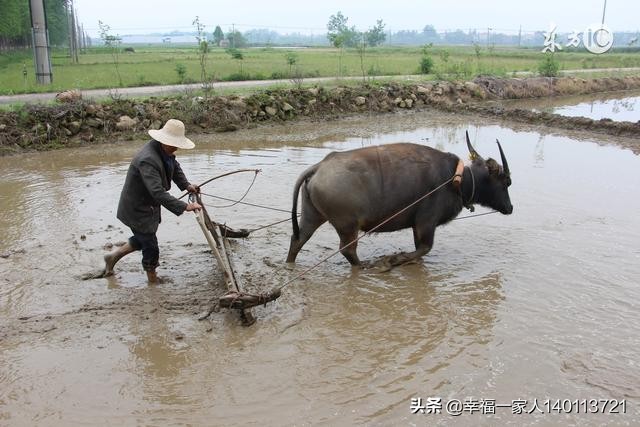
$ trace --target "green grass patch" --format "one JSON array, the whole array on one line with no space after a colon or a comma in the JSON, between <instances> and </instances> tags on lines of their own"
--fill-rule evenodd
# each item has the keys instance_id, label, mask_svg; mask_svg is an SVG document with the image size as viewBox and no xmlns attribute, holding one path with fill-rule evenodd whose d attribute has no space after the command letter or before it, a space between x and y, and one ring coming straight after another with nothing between
<instances>
[{"instance_id":1,"label":"green grass patch","mask_svg":"<svg viewBox=\"0 0 640 427\"><path fill-rule=\"evenodd\" d=\"M293 70L304 78L315 77L362 76L360 58L356 50L340 50L332 48L283 49L265 48L242 48L243 61L235 60L223 49L214 47L207 57L206 73L216 81L254 79L289 78L291 70L286 57L286 53L295 52L297 60ZM82 89L115 88L119 86L112 55L107 48L92 48L80 56L80 64L72 64L65 50L52 50L53 85L42 86L35 83L32 55L30 51L0 54L0 95L39 92L57 92L73 88ZM536 72L543 55L540 50L527 48L435 46L428 51L433 59L433 72L438 78L467 79L480 75L510 76L515 72ZM123 52L119 54L118 66L124 87L199 82L201 73L198 53L195 46L135 46L135 53ZM365 53L364 68L366 76L419 75L422 47L410 47L381 47L369 49ZM559 52L555 55L561 70L640 67L640 51L632 50L595 55L585 52ZM28 72L26 85L23 74L24 63ZM176 68L179 64L182 70L179 74Z\"/></svg>"}]
</instances>

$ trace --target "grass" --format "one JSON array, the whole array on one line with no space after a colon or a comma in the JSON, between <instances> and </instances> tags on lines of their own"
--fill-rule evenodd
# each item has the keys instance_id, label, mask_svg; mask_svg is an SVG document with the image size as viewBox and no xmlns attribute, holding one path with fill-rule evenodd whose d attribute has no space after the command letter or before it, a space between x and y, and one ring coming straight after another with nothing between
<instances>
[{"instance_id":1,"label":"grass","mask_svg":"<svg viewBox=\"0 0 640 427\"><path fill-rule=\"evenodd\" d=\"M305 77L362 76L359 56L355 50L345 50L342 54L342 74L338 69L340 51L332 48L285 49L265 48L243 48L242 74L239 61L234 59L222 49L215 48L208 54L207 73L217 80L289 78L289 66L285 57L288 52L296 53L298 71ZM72 88L83 89L114 88L118 86L118 80L110 51L105 48L92 48L80 56L80 64L72 64L64 50L54 50L52 54L53 84L48 86L37 85L34 78L31 52L0 53L0 95L39 92L58 92ZM439 78L469 78L481 74L508 76L516 72L535 72L543 56L539 49L525 49L496 47L492 49L482 47L478 56L473 47L446 47L439 46L429 49L435 65L434 75ZM150 46L134 46L135 53L120 52L119 67L124 87L151 85L177 84L182 82L176 70L177 63L185 66L185 82L200 82L200 67L196 46ZM420 47L381 47L367 50L364 68L367 75L405 75L418 73L422 52ZM640 50L631 52L611 52L601 55L595 55L585 52L560 52L555 54L561 70L640 67ZM28 75L26 86L23 77L23 64L26 64Z\"/></svg>"}]
</instances>

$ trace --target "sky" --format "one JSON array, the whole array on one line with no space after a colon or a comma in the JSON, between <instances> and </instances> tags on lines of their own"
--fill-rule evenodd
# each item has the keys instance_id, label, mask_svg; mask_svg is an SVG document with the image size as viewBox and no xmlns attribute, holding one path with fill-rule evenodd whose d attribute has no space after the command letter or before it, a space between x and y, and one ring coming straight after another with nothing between
<instances>
[{"instance_id":1,"label":"sky","mask_svg":"<svg viewBox=\"0 0 640 427\"><path fill-rule=\"evenodd\" d=\"M349 19L348 23L363 31L371 27L381 18L386 25L386 30L396 31L403 29L422 30L426 24L433 25L438 31L461 29L493 30L516 33L521 26L523 31L547 30L553 22L559 32L581 31L592 24L601 22L605 0L537 0L524 2L515 0L384 0L351 1L325 0L316 1L266 0L217 1L195 0L156 0L152 1L110 0L104 3L93 0L74 0L79 19L90 36L98 36L98 19L111 27L111 33L120 35L193 30L192 20L197 16L205 26L205 31L212 32L217 24L226 32L233 24L237 30L242 31L257 28L267 28L282 33L297 32L319 34L326 33L326 25L330 16L340 11ZM640 1L607 0L605 22L613 31L640 31Z\"/></svg>"}]
</instances>

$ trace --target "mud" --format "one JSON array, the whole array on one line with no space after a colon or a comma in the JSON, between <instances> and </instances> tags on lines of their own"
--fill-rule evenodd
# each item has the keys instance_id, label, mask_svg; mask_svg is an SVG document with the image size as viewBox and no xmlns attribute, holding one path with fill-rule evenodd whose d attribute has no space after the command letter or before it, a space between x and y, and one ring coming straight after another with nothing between
<instances>
[{"instance_id":1,"label":"mud","mask_svg":"<svg viewBox=\"0 0 640 427\"><path fill-rule=\"evenodd\" d=\"M204 321L198 320L226 290L194 216L165 214L159 232L162 284L147 286L137 253L118 263L115 277L82 282L80 274L100 265L105 251L128 237L129 231L115 220L115 209L128 164L142 142L125 142L1 157L0 254L0 298L0 425L304 425L308 423L334 425L637 425L640 421L640 370L635 362L639 335L638 249L640 200L631 196L640 183L640 158L620 145L631 144L633 138L507 122L494 117L429 111L370 116L355 116L327 123L297 121L234 132L195 135L196 149L177 153L186 173L195 183L236 168L263 169L245 202L289 210L293 184L299 173L332 151L402 141L426 144L466 157L464 132L468 130L480 155L498 157L495 139L500 139L512 171L513 216L490 215L455 222L438 230L433 250L418 264L404 266L383 274L352 269L339 254L284 290L279 300L253 309L258 321L252 328L242 327L236 316L223 310ZM293 271L284 267L291 226L286 222L232 242L233 259L246 291L260 293L282 284L337 248L338 238L331 226L321 227L301 252ZM494 399L500 406L524 398L530 410L534 399L626 399L626 414L540 413L512 415L510 407L498 407L494 415L411 414L412 397L451 399ZM234 227L251 229L289 217L288 213L243 206L222 207L230 202L210 198L204 200L213 218ZM412 248L410 230L374 236L360 242L361 259L371 260ZM206 193L231 199L245 192L253 174L239 174L204 187Z\"/></svg>"},{"instance_id":2,"label":"mud","mask_svg":"<svg viewBox=\"0 0 640 427\"><path fill-rule=\"evenodd\" d=\"M375 83L352 87L267 90L248 96L200 96L186 95L170 98L151 98L144 100L116 99L100 104L75 99L55 106L27 105L16 111L0 113L0 153L8 154L29 150L46 150L54 148L92 144L125 139L146 138L147 129L158 129L168 118L179 118L187 123L192 133L198 129L203 132L225 132L254 127L266 123L280 123L302 118L315 121L333 119L355 114L375 114L406 110L437 109L453 112L468 111L486 116L494 116L526 123L535 123L566 129L582 129L614 135L638 136L640 123L617 122L565 117L543 113L486 106L481 102L486 100L523 99L636 89L640 88L640 77L582 79L573 77L505 79L479 77L470 82L426 82L421 84Z\"/></svg>"}]
</instances>

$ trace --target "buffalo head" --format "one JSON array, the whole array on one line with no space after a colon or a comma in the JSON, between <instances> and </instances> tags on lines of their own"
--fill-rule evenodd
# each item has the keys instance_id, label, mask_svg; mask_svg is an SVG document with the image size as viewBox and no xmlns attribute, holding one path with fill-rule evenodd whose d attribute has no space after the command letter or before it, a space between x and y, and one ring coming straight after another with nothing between
<instances>
[{"instance_id":1,"label":"buffalo head","mask_svg":"<svg viewBox=\"0 0 640 427\"><path fill-rule=\"evenodd\" d=\"M473 203L478 203L483 206L491 208L507 215L512 213L513 209L508 192L508 188L511 184L510 170L504 153L498 140L496 140L501 156L502 166L493 159L484 160L476 151L472 146L467 131L466 136L466 140L472 163L469 167L472 173L474 181L472 200Z\"/></svg>"}]
</instances>

